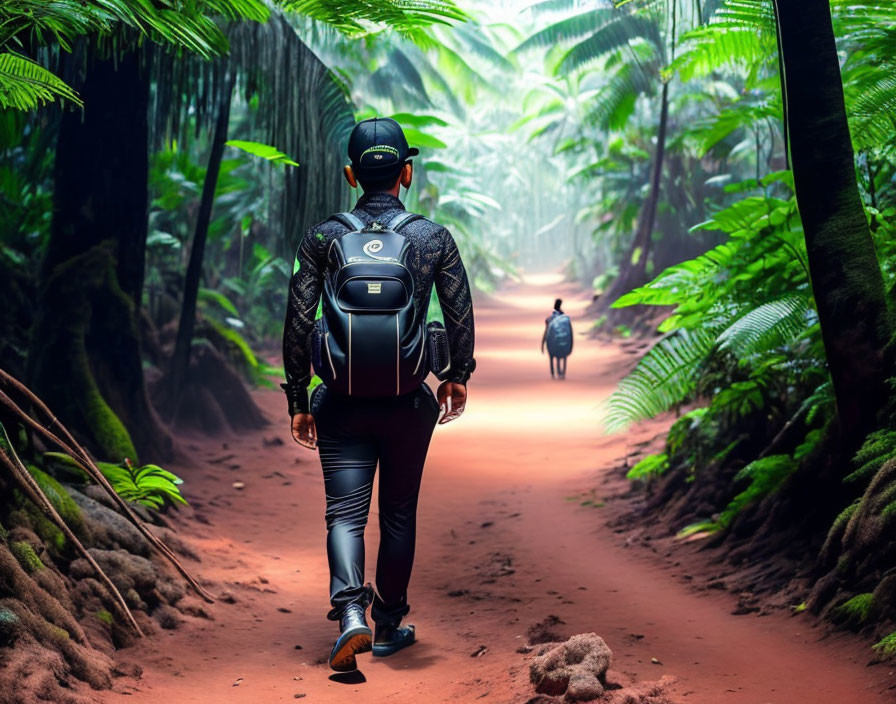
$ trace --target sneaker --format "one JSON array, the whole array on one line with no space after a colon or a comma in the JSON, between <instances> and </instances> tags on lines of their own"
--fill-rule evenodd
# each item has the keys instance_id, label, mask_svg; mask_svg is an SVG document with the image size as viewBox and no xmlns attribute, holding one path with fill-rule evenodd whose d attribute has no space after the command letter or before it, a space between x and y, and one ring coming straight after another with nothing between
<instances>
[{"instance_id":1,"label":"sneaker","mask_svg":"<svg viewBox=\"0 0 896 704\"><path fill-rule=\"evenodd\" d=\"M377 626L375 639L372 648L374 657L384 657L389 656L408 646L412 645L415 641L415 626L410 624L406 626Z\"/></svg>"},{"instance_id":2,"label":"sneaker","mask_svg":"<svg viewBox=\"0 0 896 704\"><path fill-rule=\"evenodd\" d=\"M334 670L340 672L347 672L357 669L356 655L360 653L369 652L371 648L372 631L367 624L364 607L358 604L350 604L345 610L340 620L340 635L334 645L329 658L330 667Z\"/></svg>"}]
</instances>

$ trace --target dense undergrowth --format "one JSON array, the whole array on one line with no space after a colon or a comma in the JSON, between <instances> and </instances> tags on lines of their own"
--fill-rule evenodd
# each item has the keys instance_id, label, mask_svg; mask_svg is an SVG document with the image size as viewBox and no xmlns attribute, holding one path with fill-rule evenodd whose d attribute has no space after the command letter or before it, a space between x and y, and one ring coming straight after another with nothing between
<instances>
[{"instance_id":1,"label":"dense undergrowth","mask_svg":"<svg viewBox=\"0 0 896 704\"><path fill-rule=\"evenodd\" d=\"M706 546L723 549L731 563L758 566L747 586L771 592L797 577L793 609L818 612L841 626L867 631L881 657L893 655L894 596L892 571L894 566L893 518L896 513L892 380L885 374L857 401L867 416L852 437L843 380L850 372L839 360L831 361L832 335L848 338L852 332L835 333L836 319L820 320L818 298L865 295L845 279L821 278L805 244L815 235L805 231L794 194L794 173L784 169L724 187L738 199L691 228L721 233L721 243L704 254L663 271L655 279L618 298L613 307L662 306L671 311L659 327L660 336L609 401L607 423L611 431L671 409L683 409L669 432L663 453L644 458L628 472L649 491L648 510L665 516L681 539L703 536ZM876 3L833 3L834 23L839 47L847 54L841 72L856 154L855 168L867 232L873 244L890 307L894 282L893 230L896 225L894 127L881 113L893 94L887 75L892 66L893 9ZM717 74L721 52L735 48L732 29L766 31L775 16L762 14L762 3L727 3L710 25L685 35L682 53L672 66L684 77L699 72ZM768 84L737 105L718 113L710 139L730 140L730 126L756 126L781 111ZM744 54L742 68L759 75L766 57ZM872 353L876 358L892 360L886 331ZM851 364L862 365L867 346L856 343ZM821 280L844 287L841 293L817 289ZM877 272L866 268L869 292ZM847 271L849 262L834 263Z\"/></svg>"}]
</instances>

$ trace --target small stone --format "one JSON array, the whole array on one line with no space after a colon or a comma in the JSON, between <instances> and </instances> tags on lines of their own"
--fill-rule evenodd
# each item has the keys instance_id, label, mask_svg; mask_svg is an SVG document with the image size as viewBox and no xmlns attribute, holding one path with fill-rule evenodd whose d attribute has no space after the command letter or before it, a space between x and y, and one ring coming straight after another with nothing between
<instances>
[{"instance_id":1,"label":"small stone","mask_svg":"<svg viewBox=\"0 0 896 704\"><path fill-rule=\"evenodd\" d=\"M236 679L232 686L235 687L240 685L244 678L241 677Z\"/></svg>"},{"instance_id":2,"label":"small stone","mask_svg":"<svg viewBox=\"0 0 896 704\"><path fill-rule=\"evenodd\" d=\"M661 661L655 657L652 657L651 659L651 663L657 665L662 665Z\"/></svg>"},{"instance_id":3,"label":"small stone","mask_svg":"<svg viewBox=\"0 0 896 704\"><path fill-rule=\"evenodd\" d=\"M307 696L305 693L296 693L294 696L295 699L299 699L304 698Z\"/></svg>"},{"instance_id":4,"label":"small stone","mask_svg":"<svg viewBox=\"0 0 896 704\"><path fill-rule=\"evenodd\" d=\"M296 650L302 650L303 648L303 646L298 644L294 646L295 651Z\"/></svg>"},{"instance_id":5,"label":"small stone","mask_svg":"<svg viewBox=\"0 0 896 704\"><path fill-rule=\"evenodd\" d=\"M234 481L232 485L234 489L241 490L245 488L245 483L241 481Z\"/></svg>"}]
</instances>

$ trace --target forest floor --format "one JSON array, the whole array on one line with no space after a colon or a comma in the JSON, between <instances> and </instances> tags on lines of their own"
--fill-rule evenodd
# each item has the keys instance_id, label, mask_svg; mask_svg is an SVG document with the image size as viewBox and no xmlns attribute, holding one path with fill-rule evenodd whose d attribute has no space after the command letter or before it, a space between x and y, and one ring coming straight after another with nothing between
<instances>
[{"instance_id":1,"label":"forest floor","mask_svg":"<svg viewBox=\"0 0 896 704\"><path fill-rule=\"evenodd\" d=\"M805 614L736 615L736 597L724 591L696 589L686 577L711 570L694 551L674 562L606 526L626 500L618 468L624 459L657 443L669 420L647 423L625 434L604 436L600 423L601 405L636 359L635 348L588 339L585 320L579 322L567 380L552 381L539 347L544 320L557 293L574 319L587 305L586 295L547 277L533 277L477 304L477 371L471 383L467 412L459 421L437 428L425 474L419 510L417 559L409 597L420 642L387 660L361 656L359 673L334 676L325 662L337 628L324 618L328 609L323 488L315 455L291 442L282 394L260 390L255 397L272 423L265 430L225 439L184 438L181 447L190 456L170 467L186 479L183 489L194 508L175 517L182 538L203 560L190 566L221 599L202 614L119 653L118 659L143 667L142 679L119 678L113 692L92 694L98 703L268 703L289 701L407 703L476 702L522 704L535 694L529 680L530 655L520 652L531 626L557 616L553 630L565 636L596 631L614 652L613 671L626 682L675 678L667 690L671 701L692 704L871 704L893 700L885 693L894 675L888 665L869 667L869 645L847 635L828 636ZM368 529L368 573L372 575L378 531L374 504Z\"/></svg>"}]
</instances>

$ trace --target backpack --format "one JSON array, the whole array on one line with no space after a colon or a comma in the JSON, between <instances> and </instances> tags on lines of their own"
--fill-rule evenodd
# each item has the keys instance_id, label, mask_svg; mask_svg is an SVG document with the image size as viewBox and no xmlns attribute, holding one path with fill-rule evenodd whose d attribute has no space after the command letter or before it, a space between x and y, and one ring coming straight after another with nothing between
<instances>
[{"instance_id":1,"label":"backpack","mask_svg":"<svg viewBox=\"0 0 896 704\"><path fill-rule=\"evenodd\" d=\"M332 241L328 251L322 298L322 315L315 324L312 341L312 363L315 371L329 390L357 397L385 397L407 393L419 387L429 371L426 355L425 315L416 315L414 299L415 282L407 263L411 243L399 233L403 227L422 216L402 211L383 225L375 221L366 225L352 213L342 213L332 217L349 230Z\"/></svg>"},{"instance_id":2,"label":"backpack","mask_svg":"<svg viewBox=\"0 0 896 704\"><path fill-rule=\"evenodd\" d=\"M546 340L549 354L554 357L564 357L570 354L572 347L572 328L569 316L562 314L552 316L548 323L547 334Z\"/></svg>"}]
</instances>

